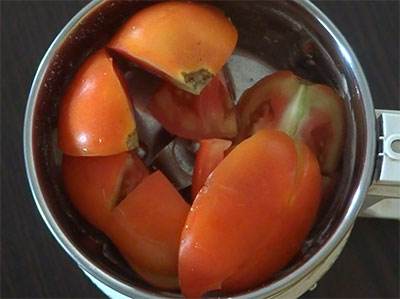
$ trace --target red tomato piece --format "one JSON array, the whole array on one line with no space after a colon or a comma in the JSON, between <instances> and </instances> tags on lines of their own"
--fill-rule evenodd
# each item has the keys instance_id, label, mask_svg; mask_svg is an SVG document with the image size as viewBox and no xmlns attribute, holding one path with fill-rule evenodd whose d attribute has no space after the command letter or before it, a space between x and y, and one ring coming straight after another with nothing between
<instances>
[{"instance_id":1,"label":"red tomato piece","mask_svg":"<svg viewBox=\"0 0 400 299\"><path fill-rule=\"evenodd\" d=\"M177 273L178 255L180 236L189 210L189 206L169 181L160 171L156 171L140 183L113 211L113 225L108 235L133 269L138 274L151 285L163 289L179 289Z\"/></svg>"},{"instance_id":2,"label":"red tomato piece","mask_svg":"<svg viewBox=\"0 0 400 299\"><path fill-rule=\"evenodd\" d=\"M295 137L302 139L310 148L316 156L320 164L321 169L324 174L331 175L336 170L341 158L344 146L346 125L345 110L344 102L330 87L319 84L308 85L308 109L300 123Z\"/></svg>"},{"instance_id":3,"label":"red tomato piece","mask_svg":"<svg viewBox=\"0 0 400 299\"><path fill-rule=\"evenodd\" d=\"M169 83L165 82L156 92L152 98L150 104L150 110L153 116L171 133L184 138L197 141L209 138L232 138L236 136L237 132L236 113L235 108L228 90L223 73L219 73L214 78L203 90L200 95L197 96L176 87Z\"/></svg>"},{"instance_id":4,"label":"red tomato piece","mask_svg":"<svg viewBox=\"0 0 400 299\"><path fill-rule=\"evenodd\" d=\"M106 232L108 228L111 214L113 209L121 199L138 185L143 178L149 175L149 171L137 154L133 152L129 153L125 152L120 154L102 157L73 157L65 155L63 157L62 166L64 185L69 196L74 205L80 213L86 220L99 229Z\"/></svg>"},{"instance_id":5,"label":"red tomato piece","mask_svg":"<svg viewBox=\"0 0 400 299\"><path fill-rule=\"evenodd\" d=\"M175 85L194 94L200 94L201 91L219 71L228 59L235 47L238 37L237 30L222 11L210 5L203 5L193 2L175 1L168 1L147 7L133 15L113 38L108 46L128 58L161 75Z\"/></svg>"},{"instance_id":6,"label":"red tomato piece","mask_svg":"<svg viewBox=\"0 0 400 299\"><path fill-rule=\"evenodd\" d=\"M133 109L127 92L125 91L123 77L114 66L113 60L105 50L101 49L90 56L80 68L69 85L62 99L59 115L58 128L58 145L65 154L72 156L100 156L117 154L135 148L138 144Z\"/></svg>"},{"instance_id":7,"label":"red tomato piece","mask_svg":"<svg viewBox=\"0 0 400 299\"><path fill-rule=\"evenodd\" d=\"M206 139L200 141L200 146L197 152L193 171L192 186L191 191L192 197L193 201L202 187L203 187L206 180L219 163L223 160L225 155L225 151L232 145L231 141L220 139Z\"/></svg>"},{"instance_id":8,"label":"red tomato piece","mask_svg":"<svg viewBox=\"0 0 400 299\"><path fill-rule=\"evenodd\" d=\"M235 147L216 168L196 197L188 216L182 235L179 256L179 276L183 295L189 297L199 297L209 291L220 290L225 292L242 291L255 286L265 281L282 268L292 259L300 248L311 228L315 219L320 201L321 175L317 160L309 149L300 141L294 142L292 138L281 132L265 129L258 132Z\"/></svg>"},{"instance_id":9,"label":"red tomato piece","mask_svg":"<svg viewBox=\"0 0 400 299\"><path fill-rule=\"evenodd\" d=\"M263 128L270 128L282 130L293 137L303 140L318 158L322 172L326 175L335 171L341 158L345 135L345 114L344 101L328 86L313 83L298 77L289 71L278 71L260 80L252 87L245 91L240 100L237 107L238 115L238 137L234 140L238 143Z\"/></svg>"}]
</instances>

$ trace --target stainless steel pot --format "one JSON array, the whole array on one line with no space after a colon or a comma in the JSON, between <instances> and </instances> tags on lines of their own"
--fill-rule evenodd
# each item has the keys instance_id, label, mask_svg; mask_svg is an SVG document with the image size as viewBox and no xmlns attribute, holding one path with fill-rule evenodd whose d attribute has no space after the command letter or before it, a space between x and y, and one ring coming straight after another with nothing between
<instances>
[{"instance_id":1,"label":"stainless steel pot","mask_svg":"<svg viewBox=\"0 0 400 299\"><path fill-rule=\"evenodd\" d=\"M251 63L258 60L268 69L291 69L303 77L330 85L345 99L347 111L347 137L340 178L336 192L326 210L319 218L299 254L290 265L265 284L249 291L231 296L247 298L262 297L296 297L305 292L328 270L343 248L356 218L361 210L386 197L400 198L400 129L399 112L391 111L379 112L377 121L368 85L358 60L342 35L325 15L308 1L215 1L214 5L223 9L237 27L240 35L236 58L248 60L247 70L257 76L257 71ZM159 291L145 284L126 267L107 239L83 220L76 212L64 192L60 175L59 154L55 142L55 136L59 102L64 88L79 66L88 55L105 44L128 16L151 3L130 1L94 1L87 5L67 24L54 41L43 58L33 82L26 110L24 129L24 155L29 182L38 208L49 229L60 244L86 274L111 297L179 297L181 294ZM369 190L372 196L364 200Z\"/></svg>"}]
</instances>

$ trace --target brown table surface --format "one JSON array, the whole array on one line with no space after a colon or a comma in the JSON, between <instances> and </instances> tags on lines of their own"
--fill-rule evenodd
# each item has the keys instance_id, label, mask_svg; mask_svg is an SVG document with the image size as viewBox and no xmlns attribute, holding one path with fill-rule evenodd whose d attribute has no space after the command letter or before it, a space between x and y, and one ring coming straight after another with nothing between
<instances>
[{"instance_id":1,"label":"brown table surface","mask_svg":"<svg viewBox=\"0 0 400 299\"><path fill-rule=\"evenodd\" d=\"M57 243L48 230L36 209L26 179L22 151L22 134L24 111L30 86L37 67L48 46L68 20L84 5L87 1L1 1L1 186L1 297L76 297L105 297L84 275ZM399 109L399 1L319 1L315 2L339 28L351 44L361 63L367 76L376 108ZM399 298L399 221L368 219L358 219L347 245L338 260L327 274L323 277L314 291L307 293L303 296L309 298L334 297L374 297Z\"/></svg>"}]
</instances>

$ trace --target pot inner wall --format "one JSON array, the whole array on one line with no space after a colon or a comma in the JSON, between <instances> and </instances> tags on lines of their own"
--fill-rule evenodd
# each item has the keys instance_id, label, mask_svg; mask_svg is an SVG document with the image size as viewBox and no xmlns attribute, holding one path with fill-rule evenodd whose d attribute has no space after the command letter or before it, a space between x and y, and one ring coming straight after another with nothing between
<instances>
[{"instance_id":1,"label":"pot inner wall","mask_svg":"<svg viewBox=\"0 0 400 299\"><path fill-rule=\"evenodd\" d=\"M315 82L327 84L337 91L345 101L347 117L347 137L339 172L338 185L329 202L320 214L314 227L296 258L282 271L264 285L269 285L283 278L306 263L315 253L321 250L341 224L356 193L365 166L366 130L365 108L358 83L356 82L349 57L342 55L337 43L321 25L317 18L295 2L271 1L218 1L213 4L225 11L239 31L239 42L234 57L241 57L265 67L265 72L283 69L290 69L298 75ZM92 53L104 45L130 15L148 5L147 2L125 1L107 1L85 16L73 30L68 34L48 65L42 66L47 69L41 82L34 113L33 140L34 161L38 180L46 202L62 231L78 251L82 253L101 270L138 289L172 297L181 295L173 293L159 292L141 280L126 264L106 237L90 225L80 216L72 205L64 189L60 171L60 153L56 145L56 134L59 104L65 87L84 60ZM255 75L247 82L241 82L243 89L255 83ZM249 73L255 72L254 67L249 66Z\"/></svg>"}]
</instances>

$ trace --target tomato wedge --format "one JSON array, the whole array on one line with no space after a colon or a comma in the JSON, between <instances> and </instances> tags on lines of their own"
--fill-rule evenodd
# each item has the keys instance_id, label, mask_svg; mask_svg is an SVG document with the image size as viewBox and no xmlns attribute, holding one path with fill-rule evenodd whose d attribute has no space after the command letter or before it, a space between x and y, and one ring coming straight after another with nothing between
<instances>
[{"instance_id":1,"label":"tomato wedge","mask_svg":"<svg viewBox=\"0 0 400 299\"><path fill-rule=\"evenodd\" d=\"M113 211L113 225L108 235L136 273L153 286L163 289L179 289L177 273L178 253L181 232L189 210L189 206L168 180L160 171L156 171L141 182Z\"/></svg>"},{"instance_id":2,"label":"tomato wedge","mask_svg":"<svg viewBox=\"0 0 400 299\"><path fill-rule=\"evenodd\" d=\"M108 46L128 58L159 74L176 86L194 94L200 94L201 91L219 71L228 59L235 47L238 37L238 33L234 26L222 11L210 5L204 5L192 2L176 1L168 1L149 6L133 15L113 38Z\"/></svg>"},{"instance_id":3,"label":"tomato wedge","mask_svg":"<svg viewBox=\"0 0 400 299\"><path fill-rule=\"evenodd\" d=\"M245 290L263 282L285 266L295 255L300 248L311 228L315 219L320 201L321 175L317 160L309 149L300 141L295 142L283 132L265 129L258 132L235 147L215 169L197 196L190 211L182 234L179 256L179 275L183 296L199 298L208 291L220 290L226 292Z\"/></svg>"},{"instance_id":4,"label":"tomato wedge","mask_svg":"<svg viewBox=\"0 0 400 299\"><path fill-rule=\"evenodd\" d=\"M263 128L270 128L282 130L293 137L303 140L317 157L323 174L330 174L336 170L341 157L345 134L345 114L344 101L328 86L313 83L298 77L289 71L278 71L262 79L244 93L239 101L237 108L238 114L238 137L234 140L238 143Z\"/></svg>"},{"instance_id":5,"label":"tomato wedge","mask_svg":"<svg viewBox=\"0 0 400 299\"><path fill-rule=\"evenodd\" d=\"M202 187L203 187L206 180L219 163L223 160L225 155L225 151L232 145L231 141L220 139L206 139L200 141L200 146L197 152L193 171L192 186L191 191L192 199L193 201Z\"/></svg>"},{"instance_id":6,"label":"tomato wedge","mask_svg":"<svg viewBox=\"0 0 400 299\"><path fill-rule=\"evenodd\" d=\"M197 96L176 87L171 84L166 82L159 88L151 99L149 108L152 114L164 127L167 131L180 137L196 141L209 138L232 138L236 136L237 132L236 114L235 107L227 87L223 73L219 73L203 90L200 95Z\"/></svg>"},{"instance_id":7,"label":"tomato wedge","mask_svg":"<svg viewBox=\"0 0 400 299\"><path fill-rule=\"evenodd\" d=\"M138 185L143 178L149 175L149 171L135 152L126 153L102 157L74 157L63 155L62 166L64 185L69 196L74 205L80 213L86 220L99 229L106 232L109 227L110 217L113 209L119 201Z\"/></svg>"},{"instance_id":8,"label":"tomato wedge","mask_svg":"<svg viewBox=\"0 0 400 299\"><path fill-rule=\"evenodd\" d=\"M114 66L113 60L105 50L101 49L90 56L80 68L69 85L62 99L60 108L58 126L58 145L65 154L73 156L100 156L116 154L133 149L138 145L133 109L128 95L125 91L123 77Z\"/></svg>"}]
</instances>

